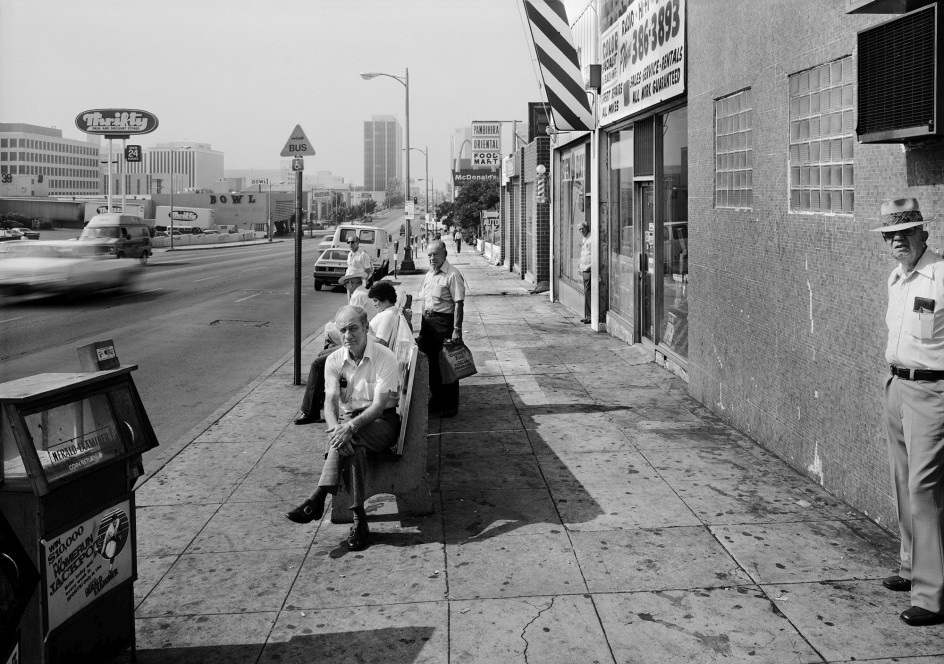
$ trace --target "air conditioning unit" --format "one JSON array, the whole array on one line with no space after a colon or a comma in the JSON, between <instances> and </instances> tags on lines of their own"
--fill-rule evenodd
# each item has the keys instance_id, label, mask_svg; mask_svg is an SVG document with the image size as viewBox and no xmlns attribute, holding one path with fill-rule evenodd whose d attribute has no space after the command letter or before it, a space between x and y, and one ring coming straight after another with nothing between
<instances>
[{"instance_id":1,"label":"air conditioning unit","mask_svg":"<svg viewBox=\"0 0 944 664\"><path fill-rule=\"evenodd\" d=\"M937 2L859 32L857 42L857 136L861 143L900 143L944 135L944 82L941 59L941 13Z\"/></svg>"}]
</instances>

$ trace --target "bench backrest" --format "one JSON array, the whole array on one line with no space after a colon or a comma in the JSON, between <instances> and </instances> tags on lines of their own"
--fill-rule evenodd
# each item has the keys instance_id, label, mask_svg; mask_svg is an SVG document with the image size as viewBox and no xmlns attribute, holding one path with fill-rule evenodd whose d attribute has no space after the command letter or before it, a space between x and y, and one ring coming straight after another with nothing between
<instances>
[{"instance_id":1,"label":"bench backrest","mask_svg":"<svg viewBox=\"0 0 944 664\"><path fill-rule=\"evenodd\" d=\"M397 332L392 336L390 348L396 356L399 370L399 382L400 388L397 411L401 418L401 425L395 452L398 456L402 455L404 446L410 410L413 387L413 383L418 353L418 348L413 338L411 329L402 313L398 313Z\"/></svg>"}]
</instances>

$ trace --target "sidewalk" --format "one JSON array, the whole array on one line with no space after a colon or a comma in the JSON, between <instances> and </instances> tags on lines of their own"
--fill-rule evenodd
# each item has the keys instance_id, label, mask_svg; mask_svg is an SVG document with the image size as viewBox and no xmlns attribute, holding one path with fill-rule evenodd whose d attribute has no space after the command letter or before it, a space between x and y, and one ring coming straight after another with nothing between
<instances>
[{"instance_id":1,"label":"sidewalk","mask_svg":"<svg viewBox=\"0 0 944 664\"><path fill-rule=\"evenodd\" d=\"M728 426L687 395L685 383L647 360L641 351L579 323L579 316L529 291L526 283L466 248L456 256L449 241L450 257L470 284L463 332L481 373L462 382L459 417L429 420L430 469L437 513L425 518L399 518L391 498L370 501L372 546L354 554L343 545L349 526L329 523L295 526L282 515L310 492L321 468L322 429L291 424L305 388L292 386L292 356L137 489L138 559L137 604L138 662L500 663L841 662L911 657L914 664L943 661L944 627L910 628L897 617L909 605L908 594L885 591L879 580L896 569L897 540ZM401 278L408 292L418 293L422 275ZM306 369L319 344L310 342L303 359Z\"/></svg>"}]
</instances>

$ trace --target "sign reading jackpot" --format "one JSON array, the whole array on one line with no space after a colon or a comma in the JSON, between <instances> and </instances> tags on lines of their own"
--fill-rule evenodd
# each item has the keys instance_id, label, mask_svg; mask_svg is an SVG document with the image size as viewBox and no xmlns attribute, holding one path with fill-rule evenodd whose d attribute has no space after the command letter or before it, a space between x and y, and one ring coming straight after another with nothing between
<instances>
[{"instance_id":1,"label":"sign reading jackpot","mask_svg":"<svg viewBox=\"0 0 944 664\"><path fill-rule=\"evenodd\" d=\"M473 168L493 168L501 163L501 122L476 121L472 123L472 162Z\"/></svg>"},{"instance_id":2,"label":"sign reading jackpot","mask_svg":"<svg viewBox=\"0 0 944 664\"><path fill-rule=\"evenodd\" d=\"M626 11L602 33L601 42L602 68L602 83L600 97L600 124L608 124L634 114L684 92L685 88L685 0L633 0Z\"/></svg>"},{"instance_id":3,"label":"sign reading jackpot","mask_svg":"<svg viewBox=\"0 0 944 664\"><path fill-rule=\"evenodd\" d=\"M146 111L130 109L94 109L81 112L75 119L76 127L84 133L105 135L114 137L149 133L154 131L158 126L158 120L156 116Z\"/></svg>"}]
</instances>

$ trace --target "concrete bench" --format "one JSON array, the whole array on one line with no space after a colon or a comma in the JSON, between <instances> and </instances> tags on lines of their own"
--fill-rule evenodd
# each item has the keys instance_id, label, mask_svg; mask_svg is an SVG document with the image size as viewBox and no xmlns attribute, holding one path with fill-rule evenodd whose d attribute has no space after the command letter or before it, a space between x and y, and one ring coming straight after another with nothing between
<instances>
[{"instance_id":1,"label":"concrete bench","mask_svg":"<svg viewBox=\"0 0 944 664\"><path fill-rule=\"evenodd\" d=\"M390 348L397 354L400 370L400 390L398 410L401 417L401 428L397 443L388 454L369 454L365 481L366 487L365 498L382 494L393 495L397 500L400 515L425 515L433 513L433 504L427 472L427 445L429 386L427 356L419 352L415 342L411 343ZM353 519L350 509L351 495L342 484L332 501L331 520L335 523L350 523ZM401 320L401 325L406 324L406 320Z\"/></svg>"}]
</instances>

